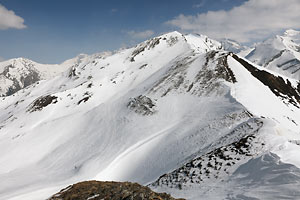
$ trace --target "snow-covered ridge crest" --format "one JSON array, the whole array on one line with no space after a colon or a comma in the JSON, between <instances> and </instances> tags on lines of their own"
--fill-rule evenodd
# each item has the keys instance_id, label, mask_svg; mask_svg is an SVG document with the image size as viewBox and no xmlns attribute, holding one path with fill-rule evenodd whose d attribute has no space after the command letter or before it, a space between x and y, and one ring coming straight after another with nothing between
<instances>
[{"instance_id":1,"label":"snow-covered ridge crest","mask_svg":"<svg viewBox=\"0 0 300 200\"><path fill-rule=\"evenodd\" d=\"M91 62L95 59L111 55L111 52L103 52L90 55L85 54L81 54L71 59L67 60L60 64L41 64L25 58L16 58L1 62L0 63L0 96L8 96L13 94L26 87L38 82L38 81L50 79L55 77L73 67L78 65L83 62L88 63L86 62Z\"/></svg>"},{"instance_id":2,"label":"snow-covered ridge crest","mask_svg":"<svg viewBox=\"0 0 300 200\"><path fill-rule=\"evenodd\" d=\"M42 80L50 79L71 68L71 70L81 65L87 65L92 62L96 63L98 58L99 59L110 56L118 52L106 52L98 53L91 55L81 54L60 64L42 64L23 58L19 58L11 59L6 61L0 62L0 96L7 96L11 95L20 90L32 84ZM149 50L157 45L162 40L166 40L168 46L171 46L178 42L180 42L185 45L189 45L195 52L199 53L203 53L207 52L211 50L220 50L221 46L218 42L210 39L206 36L200 35L185 35L185 36L178 32L174 31L141 43L136 46L135 50L130 58L133 62L135 57L141 52L145 50ZM163 50L164 46L160 49Z\"/></svg>"}]
</instances>

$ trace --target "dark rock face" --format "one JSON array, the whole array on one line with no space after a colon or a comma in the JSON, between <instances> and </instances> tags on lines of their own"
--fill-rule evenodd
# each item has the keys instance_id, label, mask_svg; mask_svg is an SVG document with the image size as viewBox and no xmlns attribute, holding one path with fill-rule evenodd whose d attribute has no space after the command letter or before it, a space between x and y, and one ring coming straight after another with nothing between
<instances>
[{"instance_id":1,"label":"dark rock face","mask_svg":"<svg viewBox=\"0 0 300 200\"><path fill-rule=\"evenodd\" d=\"M214 58L217 62L216 69L215 68L216 72L213 74L218 78L220 78L233 83L237 82L235 77L227 62L228 53L218 55L217 58L215 58L218 53L218 51L210 51L212 52L208 52L206 56L206 65L208 64L210 60L214 60Z\"/></svg>"},{"instance_id":2,"label":"dark rock face","mask_svg":"<svg viewBox=\"0 0 300 200\"><path fill-rule=\"evenodd\" d=\"M68 76L70 78L78 76L77 75L76 69L78 66L79 65L74 65L74 67L73 65L69 71Z\"/></svg>"},{"instance_id":3,"label":"dark rock face","mask_svg":"<svg viewBox=\"0 0 300 200\"><path fill-rule=\"evenodd\" d=\"M67 187L51 197L47 200L176 200L169 195L165 193L156 193L150 190L148 187L142 186L136 183L123 182L110 182L88 181L84 181L86 182L81 182Z\"/></svg>"},{"instance_id":4,"label":"dark rock face","mask_svg":"<svg viewBox=\"0 0 300 200\"><path fill-rule=\"evenodd\" d=\"M81 104L83 101L84 103L88 101L90 97L88 96L89 97L85 97L79 101L78 101L77 105Z\"/></svg>"},{"instance_id":5,"label":"dark rock face","mask_svg":"<svg viewBox=\"0 0 300 200\"><path fill-rule=\"evenodd\" d=\"M57 102L57 97L55 96L48 95L40 97L34 101L28 110L28 112L32 112L37 111L43 110L42 109L50 104L58 103Z\"/></svg>"},{"instance_id":6,"label":"dark rock face","mask_svg":"<svg viewBox=\"0 0 300 200\"><path fill-rule=\"evenodd\" d=\"M243 59L233 54L232 57L245 67L251 74L269 88L275 95L288 100L289 103L295 105L293 106L299 107L300 102L300 98L299 89L293 87L288 79L284 80L283 78L279 76L275 76L272 74L266 71L257 69L257 68L253 66L249 63Z\"/></svg>"}]
</instances>

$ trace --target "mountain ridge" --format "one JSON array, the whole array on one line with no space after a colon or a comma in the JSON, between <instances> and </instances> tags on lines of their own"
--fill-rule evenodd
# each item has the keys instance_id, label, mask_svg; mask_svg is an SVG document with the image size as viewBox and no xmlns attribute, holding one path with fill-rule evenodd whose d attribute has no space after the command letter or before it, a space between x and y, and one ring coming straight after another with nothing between
<instances>
[{"instance_id":1,"label":"mountain ridge","mask_svg":"<svg viewBox=\"0 0 300 200\"><path fill-rule=\"evenodd\" d=\"M129 181L151 186L154 191L160 190L160 178L165 175L172 178L162 189L176 197L196 199L197 195L206 195L208 199L224 195L250 197L251 190L239 190L236 174L245 170L242 166L252 166L254 160L263 165L264 158L270 158L266 153L271 152L275 161L279 156L282 161L299 168L300 162L295 152L299 152L299 124L300 116L297 85L296 80L280 76L241 57L222 49L220 43L201 35L183 35L178 32L172 32L148 40L130 48L118 52L83 58L57 76L31 85L13 95L0 99L0 163L0 199L46 199L61 189L73 183L86 180L117 181ZM232 179L236 181L232 188L224 188L222 180L226 182ZM172 187L172 182L186 180L190 184ZM286 183L278 181L278 189ZM298 191L295 185L288 191ZM260 77L267 77L268 82L264 82ZM216 194L216 188L225 189ZM287 169L287 174L291 173L292 167ZM200 176L202 184L196 183ZM267 173L266 178L272 175ZM216 174L220 179L215 179Z\"/></svg>"},{"instance_id":2,"label":"mountain ridge","mask_svg":"<svg viewBox=\"0 0 300 200\"><path fill-rule=\"evenodd\" d=\"M300 68L299 63L300 65L300 32L291 29L284 32L283 35L277 35L268 39L263 42L256 45L255 49L246 56L246 58L257 64L265 67L269 69L295 79L300 80L299 72Z\"/></svg>"}]
</instances>

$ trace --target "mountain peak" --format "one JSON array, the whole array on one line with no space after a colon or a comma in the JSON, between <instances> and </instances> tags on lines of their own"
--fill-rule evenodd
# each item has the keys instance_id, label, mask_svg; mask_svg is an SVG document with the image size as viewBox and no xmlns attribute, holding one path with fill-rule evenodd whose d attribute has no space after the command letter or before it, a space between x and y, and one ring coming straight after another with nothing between
<instances>
[{"instance_id":1,"label":"mountain peak","mask_svg":"<svg viewBox=\"0 0 300 200\"><path fill-rule=\"evenodd\" d=\"M298 31L293 29L289 29L284 32L284 36L293 36L300 35L300 31Z\"/></svg>"},{"instance_id":2,"label":"mountain peak","mask_svg":"<svg viewBox=\"0 0 300 200\"><path fill-rule=\"evenodd\" d=\"M177 31L172 31L168 33L165 34L170 35L178 35L176 36L181 35L183 34Z\"/></svg>"},{"instance_id":3,"label":"mountain peak","mask_svg":"<svg viewBox=\"0 0 300 200\"><path fill-rule=\"evenodd\" d=\"M215 40L209 38L208 36L199 34L189 34L184 36L187 42L191 47L193 49L197 52L202 53L209 52L207 51L214 50L221 50L222 48L222 47L221 43Z\"/></svg>"}]
</instances>

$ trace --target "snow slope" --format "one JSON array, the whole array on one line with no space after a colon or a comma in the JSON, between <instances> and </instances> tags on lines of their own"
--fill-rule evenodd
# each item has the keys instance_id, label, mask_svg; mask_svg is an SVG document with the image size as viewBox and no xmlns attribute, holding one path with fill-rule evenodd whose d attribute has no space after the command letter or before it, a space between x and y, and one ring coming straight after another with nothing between
<instances>
[{"instance_id":1,"label":"snow slope","mask_svg":"<svg viewBox=\"0 0 300 200\"><path fill-rule=\"evenodd\" d=\"M41 80L45 80L50 79L58 75L63 72L72 67L77 66L82 62L87 59L92 59L103 56L112 54L109 52L102 52L104 53L95 54L90 56L83 54L78 55L77 57L70 59L60 64L43 64L37 63L28 59L22 58L11 59L6 61L0 62L0 96L7 96L11 95L20 90L28 86Z\"/></svg>"},{"instance_id":2,"label":"snow slope","mask_svg":"<svg viewBox=\"0 0 300 200\"><path fill-rule=\"evenodd\" d=\"M295 79L300 80L300 32L293 30L288 30L282 35L278 35L256 45L255 49L246 56L246 58L257 64L265 67L274 71Z\"/></svg>"},{"instance_id":3,"label":"snow slope","mask_svg":"<svg viewBox=\"0 0 300 200\"><path fill-rule=\"evenodd\" d=\"M222 50L219 43L201 35L183 35L177 32L173 32L148 40L132 48L109 54L84 56L67 70L47 80L43 80L30 85L11 96L0 98L0 199L45 199L70 184L80 181L93 179L102 180L132 181L151 186L155 190L169 191L174 195L192 199L205 194L212 199L216 193L201 189L204 183L209 190L223 186L222 180L239 178L238 172L244 173L242 166L270 151L283 161L294 165L291 169L299 167L297 158L299 135L298 123L300 119L299 102L296 80L290 86L287 80L276 79L271 72L267 75L272 82L261 82L259 78L263 72L250 72L252 68L243 63L248 61ZM199 172L206 174L206 169L197 169L188 164L196 161L198 165L214 166L215 170L209 170L208 176L203 176ZM200 177L201 181L195 181L184 173L181 180L177 175L183 172L177 169L184 169L193 176ZM235 195L248 195L245 190L229 191ZM228 195L229 188L220 191L219 195ZM277 184L281 187L286 182L282 181ZM214 157L217 162L208 164ZM228 159L236 161L227 165ZM266 173L266 177L272 176L272 172ZM288 92L280 93L288 87ZM189 169L196 169L195 174Z\"/></svg>"}]
</instances>

